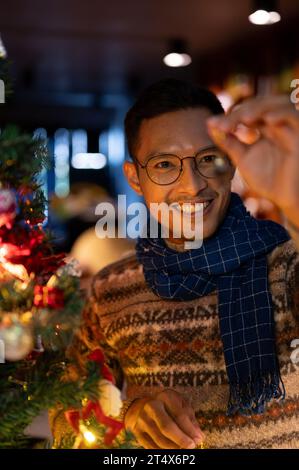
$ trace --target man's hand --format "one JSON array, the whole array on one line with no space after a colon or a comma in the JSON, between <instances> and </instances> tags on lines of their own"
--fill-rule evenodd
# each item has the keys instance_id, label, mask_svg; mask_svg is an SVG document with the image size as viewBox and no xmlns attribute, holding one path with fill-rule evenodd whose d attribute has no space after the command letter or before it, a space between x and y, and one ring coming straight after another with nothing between
<instances>
[{"instance_id":1,"label":"man's hand","mask_svg":"<svg viewBox=\"0 0 299 470\"><path fill-rule=\"evenodd\" d=\"M226 152L236 166L248 184L257 194L274 202L294 225L299 226L299 113L286 95L250 99L241 104L238 108L227 115L211 117L207 122L209 132L216 145ZM241 124L256 130L259 138L249 145L242 143L238 137L237 127Z\"/></svg>"},{"instance_id":2,"label":"man's hand","mask_svg":"<svg viewBox=\"0 0 299 470\"><path fill-rule=\"evenodd\" d=\"M125 419L125 428L133 433L138 442L146 449L193 449L202 442L204 436L196 421L195 414L188 402L176 391L168 389L159 393L155 397L139 399L134 402L127 411Z\"/></svg>"}]
</instances>

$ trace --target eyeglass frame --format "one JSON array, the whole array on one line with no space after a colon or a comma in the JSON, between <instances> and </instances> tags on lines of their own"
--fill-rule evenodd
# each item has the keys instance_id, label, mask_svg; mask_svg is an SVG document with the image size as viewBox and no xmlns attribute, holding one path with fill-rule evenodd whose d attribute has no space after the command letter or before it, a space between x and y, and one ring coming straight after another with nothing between
<instances>
[{"instance_id":1,"label":"eyeglass frame","mask_svg":"<svg viewBox=\"0 0 299 470\"><path fill-rule=\"evenodd\" d=\"M208 146L204 148L203 148L193 155L192 156L188 156L181 158L174 154L168 153L163 153L154 155L149 158L145 164L141 164L138 159L134 156L133 161L139 164L142 169L146 169L146 172L148 177L153 183L158 185L161 186L165 186L170 185L176 182L180 178L183 171L183 160L190 158L192 158L194 162L196 170L202 177L206 179L210 179L217 178L217 176L212 176L208 177L204 175L198 170L196 162L196 158L199 154L209 150L219 150L218 147L214 146ZM181 164L180 170L178 176L173 182L169 183L158 183L152 179L149 175L147 166L148 166L149 161L160 156L163 157L163 155L167 155L176 157L180 160ZM224 154L230 165L230 162L231 164L229 157L228 159L226 154Z\"/></svg>"}]
</instances>

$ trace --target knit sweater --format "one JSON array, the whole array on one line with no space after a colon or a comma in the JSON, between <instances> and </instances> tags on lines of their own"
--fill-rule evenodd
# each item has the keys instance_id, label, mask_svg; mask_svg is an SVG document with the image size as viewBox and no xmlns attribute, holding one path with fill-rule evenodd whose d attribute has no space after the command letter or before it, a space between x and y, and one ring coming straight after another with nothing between
<instances>
[{"instance_id":1,"label":"knit sweater","mask_svg":"<svg viewBox=\"0 0 299 470\"><path fill-rule=\"evenodd\" d=\"M173 388L190 400L201 428L205 435L204 447L212 448L299 448L299 363L291 359L292 351L291 342L299 336L299 256L293 241L289 240L275 248L267 257L269 286L273 301L276 337L276 346L282 379L286 390L285 401L272 401L264 414L249 416L237 415L229 418L226 414L229 392L229 387L219 327L217 291L191 301L164 300L155 295L145 282L142 267L133 254L101 270L94 278L91 295L86 309L80 335L80 342L74 348L78 358L82 359L94 348L101 346L117 376L118 384L125 380L127 399L152 395L165 388ZM52 413L51 418L54 437L58 441L66 428L57 414Z\"/></svg>"}]
</instances>

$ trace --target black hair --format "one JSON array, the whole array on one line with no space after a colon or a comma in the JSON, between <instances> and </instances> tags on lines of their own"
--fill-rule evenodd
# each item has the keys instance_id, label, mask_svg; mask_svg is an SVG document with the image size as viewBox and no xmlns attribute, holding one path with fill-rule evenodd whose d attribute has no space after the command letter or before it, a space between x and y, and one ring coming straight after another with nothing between
<instances>
[{"instance_id":1,"label":"black hair","mask_svg":"<svg viewBox=\"0 0 299 470\"><path fill-rule=\"evenodd\" d=\"M138 142L139 131L143 120L153 118L161 115L165 113L191 108L205 108L211 111L212 114L222 114L224 110L218 98L209 90L198 86L186 81L168 78L161 80L153 84L144 90L137 100L127 113L125 119L125 131L128 148L131 158L134 160L135 153Z\"/></svg>"}]
</instances>

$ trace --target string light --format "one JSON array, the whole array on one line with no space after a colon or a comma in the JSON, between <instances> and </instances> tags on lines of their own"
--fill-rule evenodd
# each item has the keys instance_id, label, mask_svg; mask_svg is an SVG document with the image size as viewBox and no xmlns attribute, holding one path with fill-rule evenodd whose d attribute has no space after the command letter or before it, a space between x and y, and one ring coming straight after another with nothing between
<instances>
[{"instance_id":1,"label":"string light","mask_svg":"<svg viewBox=\"0 0 299 470\"><path fill-rule=\"evenodd\" d=\"M96 436L82 423L80 423L79 428L79 430L84 440L87 445L91 445L95 443L96 441Z\"/></svg>"}]
</instances>

